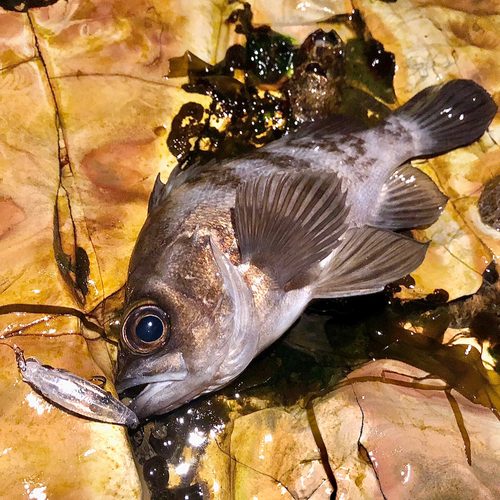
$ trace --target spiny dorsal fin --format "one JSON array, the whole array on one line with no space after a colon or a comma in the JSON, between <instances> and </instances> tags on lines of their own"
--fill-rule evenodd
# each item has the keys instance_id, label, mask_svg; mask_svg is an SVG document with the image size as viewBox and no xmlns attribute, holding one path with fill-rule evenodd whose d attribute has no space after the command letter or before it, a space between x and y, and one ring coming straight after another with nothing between
<instances>
[{"instance_id":1,"label":"spiny dorsal fin","mask_svg":"<svg viewBox=\"0 0 500 500\"><path fill-rule=\"evenodd\" d=\"M339 238L347 228L345 222L349 210L346 204L346 195L341 188L341 181L336 174L318 175L301 172L299 173L273 174L252 179L241 184L237 189L235 207L235 230L243 264L250 262L258 267L267 271L273 280L282 288L292 279L305 272L329 255L340 243Z\"/></svg>"},{"instance_id":2,"label":"spiny dorsal fin","mask_svg":"<svg viewBox=\"0 0 500 500\"><path fill-rule=\"evenodd\" d=\"M395 229L406 229L429 225L435 222L444 210L448 197L441 192L431 178L417 168L412 167L410 163L405 163L394 170L384 185L379 195L376 209L370 224L378 228Z\"/></svg>"},{"instance_id":3,"label":"spiny dorsal fin","mask_svg":"<svg viewBox=\"0 0 500 500\"><path fill-rule=\"evenodd\" d=\"M341 244L337 249L331 259L322 270L313 290L313 297L318 298L333 298L367 294L380 291L389 283L401 278L415 270L422 262L425 256L428 245L389 231L367 226L348 230Z\"/></svg>"},{"instance_id":4,"label":"spiny dorsal fin","mask_svg":"<svg viewBox=\"0 0 500 500\"><path fill-rule=\"evenodd\" d=\"M148 214L150 213L166 198L167 192L166 188L167 184L162 182L160 174L158 174L155 180L154 186L149 198L148 205Z\"/></svg>"}]
</instances>

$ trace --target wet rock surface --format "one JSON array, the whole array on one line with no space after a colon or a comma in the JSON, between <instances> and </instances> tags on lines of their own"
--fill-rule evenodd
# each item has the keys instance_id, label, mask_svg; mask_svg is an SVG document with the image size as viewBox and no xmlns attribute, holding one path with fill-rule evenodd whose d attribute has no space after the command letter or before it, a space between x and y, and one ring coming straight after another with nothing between
<instances>
[{"instance_id":1,"label":"wet rock surface","mask_svg":"<svg viewBox=\"0 0 500 500\"><path fill-rule=\"evenodd\" d=\"M178 1L157 8L144 3L128 7L105 1L78 1L5 3L0 10L0 106L3 117L0 124L0 253L2 260L0 275L0 317L1 391L2 461L0 467L3 489L11 499L26 498L107 499L140 498L142 489L124 428L79 419L48 403L21 380L12 346L20 346L27 357L35 356L43 363L69 370L82 377L106 376L106 388L113 393L114 345L103 340L104 327L114 325L121 305L109 306L125 281L130 252L146 214L148 196L158 171L169 172L176 161L155 131L166 126L185 101L182 89L166 80L170 57L191 49L211 61L214 56L214 28L221 17L210 6L197 18L186 16L187 7ZM199 32L195 42L192 32Z\"/></svg>"},{"instance_id":2,"label":"wet rock surface","mask_svg":"<svg viewBox=\"0 0 500 500\"><path fill-rule=\"evenodd\" d=\"M192 158L193 145L204 133L212 141L201 155L231 155L244 144L258 147L297 123L333 110L347 112L371 125L424 87L454 78L473 78L498 99L498 10L487 4L400 0L393 2L352 2L361 14L352 16L349 2L320 0L298 9L288 2L252 2L252 29L244 15L230 13L245 6L212 1L121 4L116 2L72 0L42 7L12 3L13 11L0 11L0 179L0 257L0 343L21 346L27 355L87 378L103 374L112 389L116 337L129 256L146 214L149 194L158 171L165 178L179 159ZM432 227L413 232L416 239L433 240L426 261L412 276L375 297L314 303L287 336L256 360L244 375L221 393L190 404L129 434L142 480L141 485L124 428L79 419L50 405L21 381L12 349L2 344L0 420L3 431L0 471L9 498L138 498L149 495L154 499L391 499L498 498L500 379L496 368L500 350L498 273L492 263L499 255L497 188L500 132L497 119L479 143L432 160L413 163L432 177L450 198L445 214ZM237 139L240 120L226 126L226 136L209 128L213 121L229 122L235 117L252 123L247 137ZM281 32L305 42L305 57L293 60L294 43ZM264 39L267 56L244 75ZM174 67L174 62L187 65L183 73Z\"/></svg>"},{"instance_id":3,"label":"wet rock surface","mask_svg":"<svg viewBox=\"0 0 500 500\"><path fill-rule=\"evenodd\" d=\"M493 62L497 44L492 40L499 28L498 19L493 16L483 17L473 2L463 2L452 8L443 2L399 0L394 3L354 1L353 5L361 11L367 27L375 38L382 41L385 49L394 53L398 67L394 80L394 89L399 100L403 102L416 92L430 85L453 78L471 78L481 84L497 99L499 90L497 74L500 67ZM480 276L492 259L498 260L499 240L496 231L482 222L477 206L483 185L498 174L498 117L480 141L474 145L427 161L414 163L436 181L443 192L450 197L445 213L432 227L413 233L419 239L433 239L424 264L413 275L416 283L413 289L403 289L401 297L422 297L445 285L450 300L476 292L481 284Z\"/></svg>"}]
</instances>

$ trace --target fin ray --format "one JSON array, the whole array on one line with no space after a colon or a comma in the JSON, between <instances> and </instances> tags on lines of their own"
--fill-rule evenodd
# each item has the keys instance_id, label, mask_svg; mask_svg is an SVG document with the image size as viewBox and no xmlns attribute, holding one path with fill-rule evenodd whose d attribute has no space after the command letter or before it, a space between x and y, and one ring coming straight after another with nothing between
<instances>
[{"instance_id":1,"label":"fin ray","mask_svg":"<svg viewBox=\"0 0 500 500\"><path fill-rule=\"evenodd\" d=\"M148 205L148 214L152 212L157 206L161 204L166 197L167 193L167 183L162 183L160 173L158 173L155 181L154 186L149 198Z\"/></svg>"},{"instance_id":2,"label":"fin ray","mask_svg":"<svg viewBox=\"0 0 500 500\"><path fill-rule=\"evenodd\" d=\"M435 222L444 210L448 197L441 192L429 176L417 168L412 167L410 163L405 163L394 170L389 178L383 186L379 196L376 211L370 222L370 226L389 229L406 229L429 225Z\"/></svg>"},{"instance_id":3,"label":"fin ray","mask_svg":"<svg viewBox=\"0 0 500 500\"><path fill-rule=\"evenodd\" d=\"M432 156L465 146L479 139L487 129L497 111L497 106L487 91L471 80L457 79L443 84L426 88L417 94L406 103L395 111L394 116L410 122L418 131L417 150L415 156L426 155Z\"/></svg>"},{"instance_id":4,"label":"fin ray","mask_svg":"<svg viewBox=\"0 0 500 500\"><path fill-rule=\"evenodd\" d=\"M347 230L346 219L349 210L345 203L346 195L341 188L341 181L335 173L323 174L291 173L275 173L246 181L237 188L235 207L235 231L243 262L250 262L258 267L266 270L279 287L284 288L289 281L305 272L329 255L340 242L339 237Z\"/></svg>"},{"instance_id":5,"label":"fin ray","mask_svg":"<svg viewBox=\"0 0 500 500\"><path fill-rule=\"evenodd\" d=\"M366 294L381 291L388 284L414 271L424 260L428 245L387 230L365 226L348 230L341 244L337 249L331 259L322 270L313 290L314 298L335 298Z\"/></svg>"}]
</instances>

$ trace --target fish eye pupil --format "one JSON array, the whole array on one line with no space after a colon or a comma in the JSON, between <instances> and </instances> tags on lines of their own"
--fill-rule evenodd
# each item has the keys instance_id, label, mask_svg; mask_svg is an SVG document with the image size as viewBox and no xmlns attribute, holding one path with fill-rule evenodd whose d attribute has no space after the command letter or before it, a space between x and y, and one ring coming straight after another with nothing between
<instances>
[{"instance_id":1,"label":"fish eye pupil","mask_svg":"<svg viewBox=\"0 0 500 500\"><path fill-rule=\"evenodd\" d=\"M144 342L154 342L161 338L163 334L164 330L164 325L162 321L156 316L152 315L148 315L144 317L137 323L135 331L136 334L139 339Z\"/></svg>"},{"instance_id":2,"label":"fish eye pupil","mask_svg":"<svg viewBox=\"0 0 500 500\"><path fill-rule=\"evenodd\" d=\"M153 303L139 304L135 303L132 307L126 314L122 323L121 340L126 348L135 354L142 355L148 354L160 348L168 342L170 335L170 320L168 315L164 310Z\"/></svg>"}]
</instances>

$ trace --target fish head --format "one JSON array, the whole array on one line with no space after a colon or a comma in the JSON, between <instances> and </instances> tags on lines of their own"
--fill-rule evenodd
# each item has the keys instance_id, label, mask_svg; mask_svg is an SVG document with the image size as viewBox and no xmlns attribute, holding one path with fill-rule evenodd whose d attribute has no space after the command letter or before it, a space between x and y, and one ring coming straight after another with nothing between
<instances>
[{"instance_id":1,"label":"fish head","mask_svg":"<svg viewBox=\"0 0 500 500\"><path fill-rule=\"evenodd\" d=\"M233 379L251 360L255 354L251 349L239 349L237 332L241 332L241 304L234 300L232 278L225 275L229 268L234 275L236 268L214 243L210 235L196 229L169 240L153 225L150 231L142 231L133 253L127 284L127 307L123 317L118 360L117 390L122 393L131 388L142 386L141 392L131 401L130 408L141 418L170 411L205 393L213 391L229 382L227 364L231 363L242 368L231 373ZM221 271L220 265L228 267Z\"/></svg>"}]
</instances>

